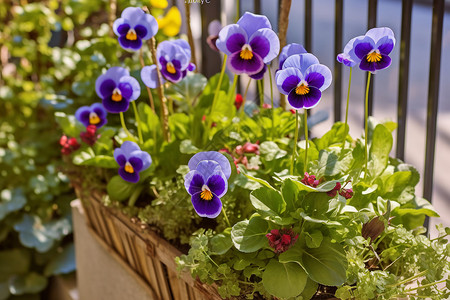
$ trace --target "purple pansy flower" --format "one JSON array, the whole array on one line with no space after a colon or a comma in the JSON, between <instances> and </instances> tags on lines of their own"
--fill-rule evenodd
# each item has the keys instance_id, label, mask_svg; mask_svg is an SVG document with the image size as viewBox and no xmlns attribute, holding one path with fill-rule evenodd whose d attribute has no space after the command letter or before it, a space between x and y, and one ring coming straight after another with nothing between
<instances>
[{"instance_id":1,"label":"purple pansy flower","mask_svg":"<svg viewBox=\"0 0 450 300\"><path fill-rule=\"evenodd\" d=\"M105 109L101 103L95 103L90 106L83 106L77 109L75 115L76 119L80 122L86 127L90 125L95 125L98 129L107 123L107 113Z\"/></svg>"},{"instance_id":2,"label":"purple pansy flower","mask_svg":"<svg viewBox=\"0 0 450 300\"><path fill-rule=\"evenodd\" d=\"M122 48L135 51L140 49L142 45L142 40L147 40L153 37L158 32L158 24L155 18L151 15L146 13L139 7L129 7L122 11L121 18L114 21L113 30L116 35L119 36L119 42Z\"/></svg>"},{"instance_id":3,"label":"purple pansy flower","mask_svg":"<svg viewBox=\"0 0 450 300\"><path fill-rule=\"evenodd\" d=\"M309 53L301 54L293 55L287 58L282 67L283 69L277 72L275 78L276 83L279 90L282 94L288 95L288 100L291 106L296 109L304 108L309 109L315 107L319 102L323 91L330 86L332 79L332 75L330 69L324 65L320 64L317 58L313 55Z\"/></svg>"},{"instance_id":4,"label":"purple pansy flower","mask_svg":"<svg viewBox=\"0 0 450 300\"><path fill-rule=\"evenodd\" d=\"M215 218L219 215L222 207L222 204L220 198L227 192L228 184L227 180L228 180L231 174L231 168L230 163L224 155L218 152L212 151L206 152L199 152L192 157L188 163L188 165L191 171L185 176L185 188L191 196L191 200L195 210L201 217Z\"/></svg>"},{"instance_id":5,"label":"purple pansy flower","mask_svg":"<svg viewBox=\"0 0 450 300\"><path fill-rule=\"evenodd\" d=\"M284 63L287 58L293 55L307 53L307 52L303 46L299 44L295 43L291 43L291 44L286 45L282 50L279 57L279 69L282 69L282 67Z\"/></svg>"},{"instance_id":6,"label":"purple pansy flower","mask_svg":"<svg viewBox=\"0 0 450 300\"><path fill-rule=\"evenodd\" d=\"M208 45L211 49L215 51L219 51L219 50L216 45L216 42L219 36L219 33L222 28L222 25L220 21L218 20L213 20L208 26L208 36L206 41Z\"/></svg>"},{"instance_id":7,"label":"purple pansy flower","mask_svg":"<svg viewBox=\"0 0 450 300\"><path fill-rule=\"evenodd\" d=\"M276 34L272 29L271 25L267 17L246 12L238 21L237 24L226 25L219 33L219 37L216 43L217 48L226 54L230 56L227 64L229 69L236 74L242 74L253 75L258 73L265 67L263 66L271 61L278 55L280 48L280 43Z\"/></svg>"},{"instance_id":8,"label":"purple pansy flower","mask_svg":"<svg viewBox=\"0 0 450 300\"><path fill-rule=\"evenodd\" d=\"M122 179L129 182L136 183L138 182L140 178L139 173L151 166L152 160L150 154L144 151L141 151L139 147L136 143L129 141L125 141L120 148L116 148L114 151L114 157L120 168L118 172Z\"/></svg>"},{"instance_id":9,"label":"purple pansy flower","mask_svg":"<svg viewBox=\"0 0 450 300\"><path fill-rule=\"evenodd\" d=\"M185 40L179 39L178 40L168 41L164 41L159 44L157 48L157 62L163 76L163 81L161 84L166 80L176 83L180 81L186 76L187 72L195 70L195 64L190 63L191 57L191 50L189 45ZM145 85L151 88L155 88L159 85L157 74L156 65L149 66L145 66L141 71L141 78Z\"/></svg>"},{"instance_id":10,"label":"purple pansy flower","mask_svg":"<svg viewBox=\"0 0 450 300\"><path fill-rule=\"evenodd\" d=\"M353 67L358 64L360 63L361 59L359 59L356 55L354 50L354 46L353 46L356 40L360 40L364 38L364 36L359 36L352 39L348 42L344 48L343 53L338 54L337 57L337 61L349 67Z\"/></svg>"},{"instance_id":11,"label":"purple pansy flower","mask_svg":"<svg viewBox=\"0 0 450 300\"><path fill-rule=\"evenodd\" d=\"M111 113L117 113L124 112L128 109L130 101L136 100L140 94L140 86L138 81L134 78L130 76L128 71L121 67L113 67L108 69L106 73L99 76L96 81L96 93L102 100L103 105L106 110Z\"/></svg>"},{"instance_id":12,"label":"purple pansy flower","mask_svg":"<svg viewBox=\"0 0 450 300\"><path fill-rule=\"evenodd\" d=\"M375 28L369 30L365 35L366 36L356 38L352 45L355 56L360 60L359 65L360 69L374 73L378 70L384 69L390 66L391 62L391 58L389 56L395 45L395 40L393 31L389 28L385 27Z\"/></svg>"}]
</instances>

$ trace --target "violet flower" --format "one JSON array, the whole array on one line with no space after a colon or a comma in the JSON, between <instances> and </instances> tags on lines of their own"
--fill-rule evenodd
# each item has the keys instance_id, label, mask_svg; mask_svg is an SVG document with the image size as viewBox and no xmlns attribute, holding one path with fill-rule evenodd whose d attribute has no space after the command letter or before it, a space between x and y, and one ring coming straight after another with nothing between
<instances>
[{"instance_id":1,"label":"violet flower","mask_svg":"<svg viewBox=\"0 0 450 300\"><path fill-rule=\"evenodd\" d=\"M237 24L226 25L219 33L219 37L216 43L217 48L229 56L227 66L234 74L241 74L254 75L260 72L266 64L272 61L278 54L280 50L280 42L269 21L267 17L246 12L238 21Z\"/></svg>"},{"instance_id":2,"label":"violet flower","mask_svg":"<svg viewBox=\"0 0 450 300\"><path fill-rule=\"evenodd\" d=\"M124 112L128 109L130 101L136 100L139 96L141 92L139 82L134 78L130 76L128 71L121 67L113 67L108 69L106 73L99 76L96 81L96 93L102 100L103 105L106 110L111 113L117 113Z\"/></svg>"},{"instance_id":3,"label":"violet flower","mask_svg":"<svg viewBox=\"0 0 450 300\"><path fill-rule=\"evenodd\" d=\"M288 57L284 63L281 70L276 73L275 80L278 88L281 93L286 95L291 106L296 109L304 108L308 109L312 108L318 104L321 98L323 91L330 86L332 79L332 75L330 69L324 65L320 64L317 58L313 55L309 53L299 54Z\"/></svg>"},{"instance_id":4,"label":"violet flower","mask_svg":"<svg viewBox=\"0 0 450 300\"><path fill-rule=\"evenodd\" d=\"M287 58L293 55L307 53L307 52L303 46L299 44L295 43L290 43L292 44L289 44L284 47L283 48L279 56L279 69L282 69L282 67Z\"/></svg>"},{"instance_id":5,"label":"violet flower","mask_svg":"<svg viewBox=\"0 0 450 300\"><path fill-rule=\"evenodd\" d=\"M365 37L363 36L359 36L352 39L348 42L344 48L343 53L338 54L337 57L337 61L349 67L353 67L360 63L361 59L358 58L355 53L353 43L357 40L363 39Z\"/></svg>"},{"instance_id":6,"label":"violet flower","mask_svg":"<svg viewBox=\"0 0 450 300\"><path fill-rule=\"evenodd\" d=\"M188 165L191 170L185 177L185 188L191 196L191 201L197 214L202 217L215 218L220 214L222 207L221 197L226 194L228 188L228 184L227 180L231 174L231 168L228 160L222 153L211 151L209 152L202 152L198 153L191 158Z\"/></svg>"},{"instance_id":7,"label":"violet flower","mask_svg":"<svg viewBox=\"0 0 450 300\"><path fill-rule=\"evenodd\" d=\"M123 49L136 51L142 47L142 40L147 40L153 37L158 32L158 24L155 18L151 15L146 13L140 7L128 7L122 11L121 17L113 22L113 30L116 35L119 36L119 43Z\"/></svg>"},{"instance_id":8,"label":"violet flower","mask_svg":"<svg viewBox=\"0 0 450 300\"><path fill-rule=\"evenodd\" d=\"M391 62L389 55L392 51L396 41L392 29L385 27L375 28L369 30L364 37L356 38L353 44L353 50L356 56L360 60L359 64L359 68L364 71L369 71L374 73L378 70L384 69L390 66Z\"/></svg>"},{"instance_id":9,"label":"violet flower","mask_svg":"<svg viewBox=\"0 0 450 300\"><path fill-rule=\"evenodd\" d=\"M150 154L144 151L141 151L139 147L136 143L129 141L125 141L120 148L116 148L114 151L114 157L120 168L119 168L118 172L122 179L129 182L133 183L137 183L140 178L139 173L147 169L151 165L152 161Z\"/></svg>"},{"instance_id":10,"label":"violet flower","mask_svg":"<svg viewBox=\"0 0 450 300\"><path fill-rule=\"evenodd\" d=\"M107 123L107 113L105 109L101 103L95 103L90 106L83 106L77 109L75 115L76 119L80 122L86 127L90 125L95 125L98 129Z\"/></svg>"},{"instance_id":11,"label":"violet flower","mask_svg":"<svg viewBox=\"0 0 450 300\"><path fill-rule=\"evenodd\" d=\"M179 39L178 40L168 41L164 41L159 44L157 48L157 63L163 77L162 85L167 80L176 83L180 82L187 74L187 71L191 71L195 70L195 64L190 63L191 57L191 50L189 45L185 40ZM145 85L151 88L156 88L159 84L156 67L156 65L144 66L141 71L141 78Z\"/></svg>"}]
</instances>

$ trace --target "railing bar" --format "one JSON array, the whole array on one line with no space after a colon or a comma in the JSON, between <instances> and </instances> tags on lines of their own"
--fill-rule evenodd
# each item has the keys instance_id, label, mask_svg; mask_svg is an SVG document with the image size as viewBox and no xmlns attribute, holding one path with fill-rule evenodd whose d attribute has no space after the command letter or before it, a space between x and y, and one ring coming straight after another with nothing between
<instances>
[{"instance_id":1,"label":"railing bar","mask_svg":"<svg viewBox=\"0 0 450 300\"><path fill-rule=\"evenodd\" d=\"M425 158L424 185L424 189L423 196L431 202L433 189L433 175L435 152L436 133L439 93L440 67L441 62L442 40L444 9L444 0L433 0L433 12L431 40L430 62L428 95L427 118L426 153Z\"/></svg>"},{"instance_id":2,"label":"railing bar","mask_svg":"<svg viewBox=\"0 0 450 300\"><path fill-rule=\"evenodd\" d=\"M368 30L372 28L376 27L377 11L377 7L378 1L376 0L369 0L368 5L368 19L367 28ZM368 111L369 115L373 115L373 91L375 75L374 77L373 75L370 84L368 98ZM366 76L366 81L367 83L367 78L368 74Z\"/></svg>"},{"instance_id":3,"label":"railing bar","mask_svg":"<svg viewBox=\"0 0 450 300\"><path fill-rule=\"evenodd\" d=\"M343 48L343 0L335 0L335 29L334 52L334 121L336 122L341 120L341 113L342 91L342 64L338 62L335 58L338 53L342 52Z\"/></svg>"},{"instance_id":4,"label":"railing bar","mask_svg":"<svg viewBox=\"0 0 450 300\"><path fill-rule=\"evenodd\" d=\"M261 0L254 0L254 13L257 14L261 14Z\"/></svg>"},{"instance_id":5,"label":"railing bar","mask_svg":"<svg viewBox=\"0 0 450 300\"><path fill-rule=\"evenodd\" d=\"M208 36L208 27L209 23L215 19L220 20L221 0L216 0L217 5L200 5L201 17L202 38L201 45L201 50L202 73L208 78L216 73L220 72L220 67L221 65L220 58L208 45L206 41L206 37Z\"/></svg>"},{"instance_id":6,"label":"railing bar","mask_svg":"<svg viewBox=\"0 0 450 300\"><path fill-rule=\"evenodd\" d=\"M308 52L312 52L312 1L310 0L305 0L305 27L305 42L304 46L305 48Z\"/></svg>"},{"instance_id":7,"label":"railing bar","mask_svg":"<svg viewBox=\"0 0 450 300\"><path fill-rule=\"evenodd\" d=\"M412 0L402 0L402 14L401 37L400 49L399 78L398 104L397 119L398 126L397 133L397 138L396 157L404 161L405 147L406 126L407 112L408 90L409 69L410 59L411 29L412 7L413 5Z\"/></svg>"}]
</instances>

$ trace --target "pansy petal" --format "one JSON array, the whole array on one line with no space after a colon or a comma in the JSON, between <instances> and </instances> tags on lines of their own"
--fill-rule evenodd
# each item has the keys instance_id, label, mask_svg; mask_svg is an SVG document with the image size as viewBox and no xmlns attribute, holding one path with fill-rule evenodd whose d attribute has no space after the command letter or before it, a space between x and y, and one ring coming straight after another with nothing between
<instances>
[{"instance_id":1,"label":"pansy petal","mask_svg":"<svg viewBox=\"0 0 450 300\"><path fill-rule=\"evenodd\" d=\"M186 189L190 195L197 193L202 191L202 188L205 183L205 179L203 177L198 171L194 170L192 170L186 174L184 178L185 182L184 183Z\"/></svg>"},{"instance_id":2,"label":"pansy petal","mask_svg":"<svg viewBox=\"0 0 450 300\"><path fill-rule=\"evenodd\" d=\"M143 171L143 164L142 160L138 157L134 155L132 155L128 160L128 161L131 165L133 168L134 172L138 172L139 173L142 169Z\"/></svg>"},{"instance_id":3,"label":"pansy petal","mask_svg":"<svg viewBox=\"0 0 450 300\"><path fill-rule=\"evenodd\" d=\"M139 171L147 170L145 169L149 168L152 162L152 160L150 154L144 151L138 150L134 150L136 151L131 152L129 160L130 160L130 164L133 158L136 158L140 160L142 164L141 169L140 167Z\"/></svg>"},{"instance_id":4,"label":"pansy petal","mask_svg":"<svg viewBox=\"0 0 450 300\"><path fill-rule=\"evenodd\" d=\"M140 179L139 174L140 173L136 172L130 173L126 172L124 168L120 168L118 171L118 172L122 179L128 182L135 183L139 182Z\"/></svg>"},{"instance_id":5,"label":"pansy petal","mask_svg":"<svg viewBox=\"0 0 450 300\"><path fill-rule=\"evenodd\" d=\"M208 26L208 35L210 36L214 36L218 35L221 29L222 29L222 25L220 21L218 20L214 20L210 22Z\"/></svg>"},{"instance_id":6,"label":"pansy petal","mask_svg":"<svg viewBox=\"0 0 450 300\"><path fill-rule=\"evenodd\" d=\"M321 93L319 89L312 87L310 87L309 93L305 95L299 95L295 92L295 88L289 93L288 97L288 101L290 105L296 109L304 108L308 109L312 108L318 104L320 100L321 96Z\"/></svg>"},{"instance_id":7,"label":"pansy petal","mask_svg":"<svg viewBox=\"0 0 450 300\"><path fill-rule=\"evenodd\" d=\"M382 54L382 57L380 61L375 63L375 69L378 70L384 69L390 66L391 64L391 58L387 55Z\"/></svg>"},{"instance_id":8,"label":"pansy petal","mask_svg":"<svg viewBox=\"0 0 450 300\"><path fill-rule=\"evenodd\" d=\"M265 28L258 30L250 37L249 41L250 47L251 45L253 51L257 53L262 57L265 64L270 62L279 55L280 47L280 43L279 39L277 35L273 30Z\"/></svg>"},{"instance_id":9,"label":"pansy petal","mask_svg":"<svg viewBox=\"0 0 450 300\"><path fill-rule=\"evenodd\" d=\"M110 113L118 113L127 111L129 107L129 101L123 99L120 101L113 101L110 96L109 98L104 98L102 101L102 103L106 110Z\"/></svg>"},{"instance_id":10,"label":"pansy petal","mask_svg":"<svg viewBox=\"0 0 450 300\"><path fill-rule=\"evenodd\" d=\"M136 25L138 26L135 26L134 30L136 31L137 36L141 39L147 35L148 31L145 26L140 25Z\"/></svg>"},{"instance_id":11,"label":"pansy petal","mask_svg":"<svg viewBox=\"0 0 450 300\"><path fill-rule=\"evenodd\" d=\"M128 40L122 36L122 37L119 38L119 41L122 47L127 50L137 51L138 50L142 47L142 39L138 37L137 38L136 40Z\"/></svg>"},{"instance_id":12,"label":"pansy petal","mask_svg":"<svg viewBox=\"0 0 450 300\"><path fill-rule=\"evenodd\" d=\"M228 187L228 183L226 178L222 171L217 169L215 173L210 176L209 177L206 183L211 192L220 198L224 195L226 194Z\"/></svg>"},{"instance_id":13,"label":"pansy petal","mask_svg":"<svg viewBox=\"0 0 450 300\"><path fill-rule=\"evenodd\" d=\"M388 37L386 38L392 39L395 45L395 40L393 31L390 28L386 27L382 27L378 28L373 28L366 32L365 36L369 37L376 43L378 43L379 40Z\"/></svg>"},{"instance_id":14,"label":"pansy petal","mask_svg":"<svg viewBox=\"0 0 450 300\"><path fill-rule=\"evenodd\" d=\"M293 55L287 58L283 65L283 69L290 67L296 68L299 69L302 74L304 74L307 68L312 65L314 64L318 64L319 60L313 54L307 53L303 53L305 54L299 54Z\"/></svg>"},{"instance_id":15,"label":"pansy petal","mask_svg":"<svg viewBox=\"0 0 450 300\"><path fill-rule=\"evenodd\" d=\"M96 81L96 85L95 87L97 95L101 98L103 98L111 95L108 88L108 94L104 96L102 92L101 91L101 87L104 81L108 80L112 80L113 83L115 83L111 90L115 88L116 86L115 84L119 82L120 78L124 76L129 76L129 71L121 67L112 67L107 70L107 72L99 76Z\"/></svg>"},{"instance_id":16,"label":"pansy petal","mask_svg":"<svg viewBox=\"0 0 450 300\"><path fill-rule=\"evenodd\" d=\"M305 78L309 85L317 88L321 91L323 91L328 88L331 84L332 80L332 74L330 69L326 66L322 64L316 64L311 66L306 70L305 74Z\"/></svg>"},{"instance_id":17,"label":"pansy petal","mask_svg":"<svg viewBox=\"0 0 450 300\"><path fill-rule=\"evenodd\" d=\"M75 118L86 127L91 124L90 123L89 120L89 116L91 112L91 108L88 106L83 106L79 108L78 108L76 112L75 113Z\"/></svg>"},{"instance_id":18,"label":"pansy petal","mask_svg":"<svg viewBox=\"0 0 450 300\"><path fill-rule=\"evenodd\" d=\"M190 46L188 42L182 39L172 40L171 42L177 45L182 48L186 55L190 57L191 57L191 50Z\"/></svg>"},{"instance_id":19,"label":"pansy petal","mask_svg":"<svg viewBox=\"0 0 450 300\"><path fill-rule=\"evenodd\" d=\"M98 96L102 98L108 97L112 95L113 90L117 87L116 82L112 79L104 79L98 87L96 86L96 91Z\"/></svg>"},{"instance_id":20,"label":"pansy petal","mask_svg":"<svg viewBox=\"0 0 450 300\"><path fill-rule=\"evenodd\" d=\"M264 65L263 59L256 53L253 53L253 58L246 60L241 58L239 52L234 52L230 57L228 61L227 65L230 71L238 75L243 74L251 75L255 74L259 72L263 69Z\"/></svg>"},{"instance_id":21,"label":"pansy petal","mask_svg":"<svg viewBox=\"0 0 450 300\"><path fill-rule=\"evenodd\" d=\"M267 70L267 65L264 65L263 69L259 72L255 74L249 76L253 79L256 80L261 80L264 76L264 75Z\"/></svg>"},{"instance_id":22,"label":"pansy petal","mask_svg":"<svg viewBox=\"0 0 450 300\"><path fill-rule=\"evenodd\" d=\"M188 163L188 166L190 170L196 170L198 165L201 161L207 160L214 161L218 163L222 171L225 175L228 180L231 175L231 168L230 163L226 157L225 155L216 151L207 151L203 152L200 152L191 157L191 158Z\"/></svg>"},{"instance_id":23,"label":"pansy petal","mask_svg":"<svg viewBox=\"0 0 450 300\"><path fill-rule=\"evenodd\" d=\"M288 68L281 70L277 72L276 80L276 84L279 90L282 94L288 95L291 91L291 90L295 88L303 78L303 76L298 68L289 67Z\"/></svg>"},{"instance_id":24,"label":"pansy petal","mask_svg":"<svg viewBox=\"0 0 450 300\"><path fill-rule=\"evenodd\" d=\"M124 151L125 156L128 158L132 152L140 150L139 146L134 142L130 141L126 141L124 142L123 142L120 148Z\"/></svg>"},{"instance_id":25,"label":"pansy petal","mask_svg":"<svg viewBox=\"0 0 450 300\"><path fill-rule=\"evenodd\" d=\"M159 84L158 76L157 71L157 67L156 65L152 65L150 66L146 66L142 68L141 73L141 78L143 82L147 87L152 88L156 88ZM162 78L164 84L165 81L164 78Z\"/></svg>"},{"instance_id":26,"label":"pansy petal","mask_svg":"<svg viewBox=\"0 0 450 300\"><path fill-rule=\"evenodd\" d=\"M204 217L211 218L215 218L220 214L222 207L222 203L218 197L214 195L212 199L210 200L203 200L200 195L201 195L200 191L199 193L193 194L191 198L191 201L196 212L199 216Z\"/></svg>"},{"instance_id":27,"label":"pansy petal","mask_svg":"<svg viewBox=\"0 0 450 300\"><path fill-rule=\"evenodd\" d=\"M357 57L361 60L363 60L368 53L374 49L374 45L371 43L367 41L363 42L358 42L358 40L354 50Z\"/></svg>"},{"instance_id":28,"label":"pansy petal","mask_svg":"<svg viewBox=\"0 0 450 300\"><path fill-rule=\"evenodd\" d=\"M142 39L147 40L154 36L155 36L158 31L158 24L156 20L152 15L145 13L145 14L141 19L140 23L144 26L146 27L147 31L145 36L141 37ZM144 21L145 19L145 23Z\"/></svg>"},{"instance_id":29,"label":"pansy petal","mask_svg":"<svg viewBox=\"0 0 450 300\"><path fill-rule=\"evenodd\" d=\"M221 51L230 56L233 52L240 51L243 45L247 43L248 38L247 34L243 28L236 24L232 24L224 27L219 33L219 37L216 43L217 48Z\"/></svg>"},{"instance_id":30,"label":"pansy petal","mask_svg":"<svg viewBox=\"0 0 450 300\"><path fill-rule=\"evenodd\" d=\"M121 18L117 19L116 19L113 24L113 30L116 35L119 36L125 35L129 30L130 29L130 25L126 23L125 19Z\"/></svg>"},{"instance_id":31,"label":"pansy petal","mask_svg":"<svg viewBox=\"0 0 450 300\"><path fill-rule=\"evenodd\" d=\"M289 56L297 54L307 53L307 52L303 46L299 44L295 43L291 43L291 44L286 45L281 51L279 58L279 69L281 69L285 61Z\"/></svg>"},{"instance_id":32,"label":"pansy petal","mask_svg":"<svg viewBox=\"0 0 450 300\"><path fill-rule=\"evenodd\" d=\"M382 54L389 55L393 49L395 44L394 40L391 39L387 37L383 38L381 38L376 45L376 47L380 52Z\"/></svg>"},{"instance_id":33,"label":"pansy petal","mask_svg":"<svg viewBox=\"0 0 450 300\"><path fill-rule=\"evenodd\" d=\"M245 12L243 16L237 21L237 25L238 25L246 31L248 37L252 36L257 30L265 28L272 29L271 23L267 17L263 15L259 15L248 12Z\"/></svg>"},{"instance_id":34,"label":"pansy petal","mask_svg":"<svg viewBox=\"0 0 450 300\"><path fill-rule=\"evenodd\" d=\"M121 88L122 84L128 84L131 88L131 97L128 99L131 100L136 100L140 95L141 91L139 82L133 77L129 76L124 76L120 78L119 83L119 88Z\"/></svg>"},{"instance_id":35,"label":"pansy petal","mask_svg":"<svg viewBox=\"0 0 450 300\"><path fill-rule=\"evenodd\" d=\"M116 161L120 167L124 167L127 161L125 156L123 154L123 150L122 152L120 148L116 148L114 152L114 157Z\"/></svg>"},{"instance_id":36,"label":"pansy petal","mask_svg":"<svg viewBox=\"0 0 450 300\"><path fill-rule=\"evenodd\" d=\"M359 68L364 71L376 72L376 66L374 62L368 62L367 59L362 59L359 65Z\"/></svg>"},{"instance_id":37,"label":"pansy petal","mask_svg":"<svg viewBox=\"0 0 450 300\"><path fill-rule=\"evenodd\" d=\"M133 29L141 20L141 19L146 13L139 7L126 7L122 12L121 17L126 20L127 24L128 22Z\"/></svg>"}]
</instances>

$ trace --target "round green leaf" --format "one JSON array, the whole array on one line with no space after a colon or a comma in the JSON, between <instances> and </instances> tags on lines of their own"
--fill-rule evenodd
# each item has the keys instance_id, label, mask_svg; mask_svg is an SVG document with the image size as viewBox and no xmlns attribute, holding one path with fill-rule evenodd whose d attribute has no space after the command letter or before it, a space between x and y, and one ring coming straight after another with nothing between
<instances>
[{"instance_id":1,"label":"round green leaf","mask_svg":"<svg viewBox=\"0 0 450 300\"><path fill-rule=\"evenodd\" d=\"M135 188L135 185L131 183L124 181L119 175L115 175L109 182L107 186L107 191L110 198L117 201L123 201L129 198L132 194Z\"/></svg>"},{"instance_id":2,"label":"round green leaf","mask_svg":"<svg viewBox=\"0 0 450 300\"><path fill-rule=\"evenodd\" d=\"M10 283L9 289L11 294L15 295L30 294L38 293L45 289L47 285L47 278L34 272L32 272L25 275L21 275L15 276L11 278Z\"/></svg>"},{"instance_id":3,"label":"round green leaf","mask_svg":"<svg viewBox=\"0 0 450 300\"><path fill-rule=\"evenodd\" d=\"M246 220L236 223L233 227L231 233L231 237L234 245L239 251L248 253L256 251L263 247L267 241L266 234L268 229L268 225L266 221L259 217L255 217L250 220Z\"/></svg>"},{"instance_id":4,"label":"round green leaf","mask_svg":"<svg viewBox=\"0 0 450 300\"><path fill-rule=\"evenodd\" d=\"M297 296L304 290L308 276L301 266L295 263L280 263L275 259L271 259L262 275L262 282L265 289L271 294L279 298L289 298Z\"/></svg>"}]
</instances>

